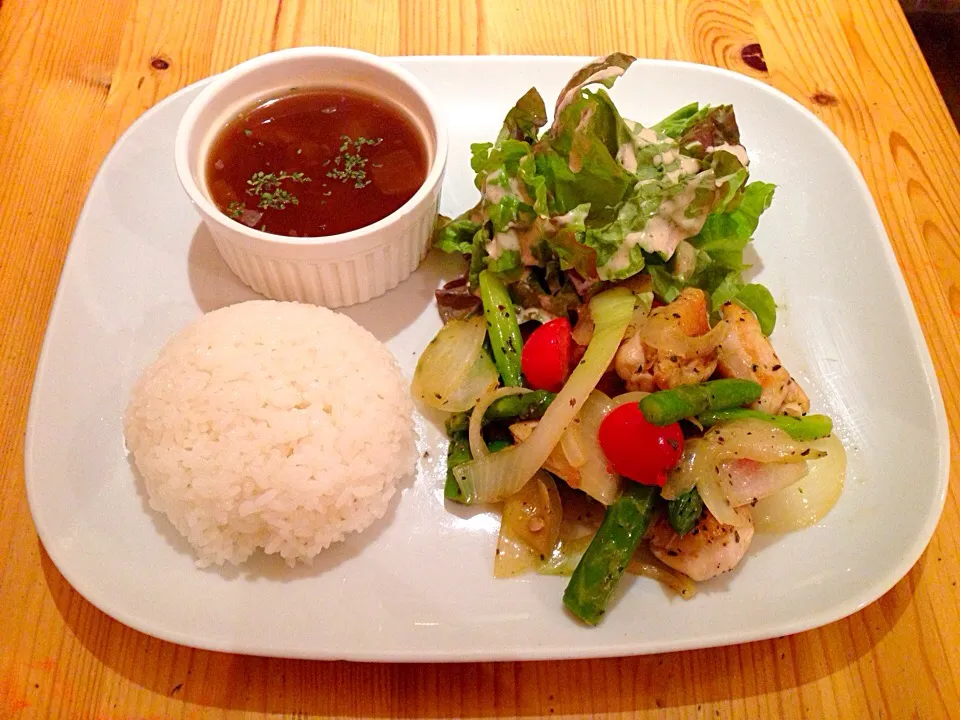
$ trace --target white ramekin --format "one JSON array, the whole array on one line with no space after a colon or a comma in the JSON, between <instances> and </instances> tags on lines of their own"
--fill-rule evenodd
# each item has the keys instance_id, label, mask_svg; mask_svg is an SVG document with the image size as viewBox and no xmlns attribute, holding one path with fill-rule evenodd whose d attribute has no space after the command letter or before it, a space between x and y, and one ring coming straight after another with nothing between
<instances>
[{"instance_id":1,"label":"white ramekin","mask_svg":"<svg viewBox=\"0 0 960 720\"><path fill-rule=\"evenodd\" d=\"M200 214L226 263L243 282L269 298L313 303L330 307L351 305L381 295L409 276L417 267L429 248L447 156L447 135L435 100L419 80L398 65L367 53L342 48L306 47L279 51L251 59L214 78L190 104L179 126L175 142L175 162L180 182ZM238 112L256 101L291 89L313 86L354 88L381 97L404 108L419 127L428 148L429 170L424 184L408 202L386 218L354 231L325 237L299 238L273 235L246 226L222 214L210 199L205 180L206 156L217 132Z\"/></svg>"}]
</instances>

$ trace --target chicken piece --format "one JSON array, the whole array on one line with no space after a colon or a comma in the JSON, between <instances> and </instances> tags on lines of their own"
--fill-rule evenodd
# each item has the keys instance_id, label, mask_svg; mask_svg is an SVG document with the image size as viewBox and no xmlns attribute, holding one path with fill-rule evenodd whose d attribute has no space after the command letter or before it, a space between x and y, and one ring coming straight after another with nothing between
<instances>
[{"instance_id":1,"label":"chicken piece","mask_svg":"<svg viewBox=\"0 0 960 720\"><path fill-rule=\"evenodd\" d=\"M739 459L720 464L721 483L728 483L725 491L729 500L734 507L751 504L799 481L808 471L807 462L791 463L763 463L748 459Z\"/></svg>"},{"instance_id":2,"label":"chicken piece","mask_svg":"<svg viewBox=\"0 0 960 720\"><path fill-rule=\"evenodd\" d=\"M695 527L682 537L678 536L664 516L660 516L648 534L650 551L662 562L671 568L686 575L696 582L704 581L733 569L745 555L754 535L754 527L749 511L743 508L737 510L747 522L742 527L723 525L709 512L704 513Z\"/></svg>"},{"instance_id":3,"label":"chicken piece","mask_svg":"<svg viewBox=\"0 0 960 720\"><path fill-rule=\"evenodd\" d=\"M753 313L739 305L729 302L721 306L721 314L728 324L728 331L719 349L717 369L722 376L752 380L762 385L761 398L750 407L771 414L785 413L797 416L802 415L809 411L809 398L781 363L768 338L763 335L759 323Z\"/></svg>"},{"instance_id":4,"label":"chicken piece","mask_svg":"<svg viewBox=\"0 0 960 720\"><path fill-rule=\"evenodd\" d=\"M653 373L643 369L652 367L652 363L647 363L640 332L638 330L622 344L617 352L614 362L614 367L617 374L624 382L628 391L634 391L653 392L656 388Z\"/></svg>"},{"instance_id":5,"label":"chicken piece","mask_svg":"<svg viewBox=\"0 0 960 720\"><path fill-rule=\"evenodd\" d=\"M629 391L639 391L651 392L657 389L669 389L681 385L701 382L709 378L716 369L716 352L689 356L663 353L643 341L643 326L631 333L619 349L614 362L616 372L624 381ZM710 331L706 296L701 289L687 287L673 302L652 311L648 322L661 322L665 319L673 321L681 333L689 337L701 336Z\"/></svg>"}]
</instances>

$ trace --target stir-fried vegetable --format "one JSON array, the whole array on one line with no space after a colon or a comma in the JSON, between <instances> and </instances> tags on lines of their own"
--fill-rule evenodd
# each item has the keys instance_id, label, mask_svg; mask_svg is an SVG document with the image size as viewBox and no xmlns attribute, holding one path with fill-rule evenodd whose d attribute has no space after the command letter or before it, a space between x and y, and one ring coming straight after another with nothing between
<instances>
[{"instance_id":1,"label":"stir-fried vegetable","mask_svg":"<svg viewBox=\"0 0 960 720\"><path fill-rule=\"evenodd\" d=\"M691 600L697 593L696 584L687 576L667 566L654 555L645 544L641 544L627 567L627 572L633 574L654 579L673 590L685 600Z\"/></svg>"},{"instance_id":2,"label":"stir-fried vegetable","mask_svg":"<svg viewBox=\"0 0 960 720\"><path fill-rule=\"evenodd\" d=\"M496 386L498 378L496 367L483 347L486 331L483 318L476 317L468 320L455 320L446 324L424 351L418 362L411 389L413 395L429 406L451 412L464 411L474 406L479 398Z\"/></svg>"},{"instance_id":3,"label":"stir-fried vegetable","mask_svg":"<svg viewBox=\"0 0 960 720\"><path fill-rule=\"evenodd\" d=\"M606 455L600 444L600 426L608 412L614 407L613 401L600 391L594 390L587 398L571 431L578 437L584 457L584 462L579 469L580 477L579 488L591 497L606 505L610 505L619 496L622 483L620 477L611 468Z\"/></svg>"},{"instance_id":4,"label":"stir-fried vegetable","mask_svg":"<svg viewBox=\"0 0 960 720\"><path fill-rule=\"evenodd\" d=\"M668 501L668 517L670 524L678 535L682 537L694 528L703 512L704 504L696 486L672 500Z\"/></svg>"},{"instance_id":5,"label":"stir-fried vegetable","mask_svg":"<svg viewBox=\"0 0 960 720\"><path fill-rule=\"evenodd\" d=\"M543 464L584 402L612 361L633 312L634 295L624 288L615 288L595 296L590 302L590 310L595 322L595 332L583 358L564 387L547 410L530 437L523 443L496 454L474 460L455 469L455 475L467 502L497 502L510 496L526 483Z\"/></svg>"},{"instance_id":6,"label":"stir-fried vegetable","mask_svg":"<svg viewBox=\"0 0 960 720\"><path fill-rule=\"evenodd\" d=\"M470 451L468 438L466 432L456 432L451 435L447 453L447 471L444 492L445 498L459 502L463 502L463 495L453 473L455 468L471 460L472 456Z\"/></svg>"},{"instance_id":7,"label":"stir-fried vegetable","mask_svg":"<svg viewBox=\"0 0 960 720\"><path fill-rule=\"evenodd\" d=\"M571 328L568 318L562 317L550 321L537 328L529 337L523 349L522 358L522 367L528 383L532 388L556 392L561 388L569 376L572 345Z\"/></svg>"},{"instance_id":8,"label":"stir-fried vegetable","mask_svg":"<svg viewBox=\"0 0 960 720\"><path fill-rule=\"evenodd\" d=\"M500 533L494 563L494 577L509 577L539 566L552 552L559 538L562 513L561 500L554 480L548 473L540 471L519 491L505 501L502 511Z\"/></svg>"},{"instance_id":9,"label":"stir-fried vegetable","mask_svg":"<svg viewBox=\"0 0 960 720\"><path fill-rule=\"evenodd\" d=\"M722 410L744 406L754 402L760 397L762 389L759 384L749 380L729 379L720 379L689 385L684 385L668 390L652 393L640 401L640 408L648 421L654 425L665 426L683 419L709 411Z\"/></svg>"},{"instance_id":10,"label":"stir-fried vegetable","mask_svg":"<svg viewBox=\"0 0 960 720\"><path fill-rule=\"evenodd\" d=\"M520 421L524 420L539 419L556 396L548 391L539 390L520 395L513 395L499 398L491 404L483 415L482 423L483 427L491 422L503 420ZM445 422L445 428L448 435L458 432L467 432L473 412L464 412L451 415Z\"/></svg>"},{"instance_id":11,"label":"stir-fried vegetable","mask_svg":"<svg viewBox=\"0 0 960 720\"><path fill-rule=\"evenodd\" d=\"M495 363L504 384L508 386L521 386L521 365L522 339L513 303L505 285L497 275L485 270L479 274L479 284L482 303Z\"/></svg>"},{"instance_id":12,"label":"stir-fried vegetable","mask_svg":"<svg viewBox=\"0 0 960 720\"><path fill-rule=\"evenodd\" d=\"M677 498L696 487L705 505L722 524L741 526L744 522L743 517L735 512L730 499L733 494L729 478L723 475L724 463L746 460L762 463L802 463L822 456L823 452L808 443L793 440L786 432L762 420L746 419L715 426L706 433L700 441L688 443L687 450L678 467L678 472L672 473L663 489L663 497L669 500Z\"/></svg>"},{"instance_id":13,"label":"stir-fried vegetable","mask_svg":"<svg viewBox=\"0 0 960 720\"><path fill-rule=\"evenodd\" d=\"M754 521L758 530L770 532L788 532L798 530L818 522L832 509L840 497L845 480L847 459L844 447L835 434L811 443L812 447L825 455L819 459L808 461L808 473L797 482L764 499L759 500L753 510Z\"/></svg>"},{"instance_id":14,"label":"stir-fried vegetable","mask_svg":"<svg viewBox=\"0 0 960 720\"><path fill-rule=\"evenodd\" d=\"M813 440L825 437L832 433L832 421L828 416L817 414L796 417L785 415L771 415L761 411L744 408L727 410L715 410L697 415L697 420L703 427L708 428L723 422L750 418L770 422L786 432L795 440Z\"/></svg>"},{"instance_id":15,"label":"stir-fried vegetable","mask_svg":"<svg viewBox=\"0 0 960 720\"><path fill-rule=\"evenodd\" d=\"M637 404L628 403L619 406L606 415L599 429L600 444L613 469L621 475L637 482L649 485L664 486L667 471L676 466L682 454L684 438L678 423L658 427L647 420Z\"/></svg>"},{"instance_id":16,"label":"stir-fried vegetable","mask_svg":"<svg viewBox=\"0 0 960 720\"><path fill-rule=\"evenodd\" d=\"M630 483L618 500L608 508L601 525L573 574L563 596L563 602L572 613L589 625L596 625L605 613L607 604L635 552L652 517L658 490L654 487Z\"/></svg>"},{"instance_id":17,"label":"stir-fried vegetable","mask_svg":"<svg viewBox=\"0 0 960 720\"><path fill-rule=\"evenodd\" d=\"M503 398L522 395L532 392L521 387L502 387L483 396L478 402L471 417L468 428L468 436L471 453L475 459L490 454L482 436L482 420L485 416L487 408L494 402Z\"/></svg>"}]
</instances>

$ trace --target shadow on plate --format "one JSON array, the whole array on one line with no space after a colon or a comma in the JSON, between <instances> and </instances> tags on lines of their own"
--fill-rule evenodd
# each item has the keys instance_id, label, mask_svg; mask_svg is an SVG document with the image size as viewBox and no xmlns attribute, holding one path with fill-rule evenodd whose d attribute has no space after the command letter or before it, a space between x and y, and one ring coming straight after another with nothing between
<instances>
[{"instance_id":1,"label":"shadow on plate","mask_svg":"<svg viewBox=\"0 0 960 720\"><path fill-rule=\"evenodd\" d=\"M756 250L753 243L749 243L744 249L743 254L743 263L749 267L743 273L744 282L753 283L764 268L762 259Z\"/></svg>"},{"instance_id":2,"label":"shadow on plate","mask_svg":"<svg viewBox=\"0 0 960 720\"><path fill-rule=\"evenodd\" d=\"M360 304L336 309L352 318L383 342L387 342L410 325L434 300L434 293L439 285L462 274L462 260L439 252L431 252L416 271L407 279L383 295ZM265 299L238 279L223 260L206 226L200 223L195 231L188 253L188 273L191 289L198 305L204 313L241 302Z\"/></svg>"},{"instance_id":3,"label":"shadow on plate","mask_svg":"<svg viewBox=\"0 0 960 720\"><path fill-rule=\"evenodd\" d=\"M299 563L291 568L278 554L267 554L259 550L238 567L228 563L221 566L214 565L204 568L197 568L197 572L218 575L226 581L242 580L249 581L265 580L286 583L322 574L360 555L365 548L376 542L379 537L392 523L404 494L412 487L415 475L411 474L401 479L384 515L361 533L348 533L342 541L335 543L324 550L309 563ZM134 478L144 515L150 519L154 527L172 549L192 562L196 556L190 544L165 515L151 507L144 479L131 458L128 454L127 461Z\"/></svg>"}]
</instances>

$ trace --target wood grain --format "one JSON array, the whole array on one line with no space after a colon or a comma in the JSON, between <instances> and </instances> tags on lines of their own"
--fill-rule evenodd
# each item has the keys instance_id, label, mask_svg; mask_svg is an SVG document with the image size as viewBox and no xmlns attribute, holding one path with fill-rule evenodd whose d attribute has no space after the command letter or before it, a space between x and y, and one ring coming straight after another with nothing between
<instances>
[{"instance_id":1,"label":"wood grain","mask_svg":"<svg viewBox=\"0 0 960 720\"><path fill-rule=\"evenodd\" d=\"M145 109L188 83L270 49L305 44L345 45L384 54L536 53L598 54L617 49L648 57L681 58L725 67L762 79L796 98L823 118L850 150L875 197L932 351L951 423L951 455L956 461L960 445L960 140L895 0L690 0L679 2L504 0L326 0L199 0L118 0L101 6L78 0L8 0L0 5L0 151L4 171L0 191L0 502L0 717L120 719L280 716L442 717L493 716L723 718L933 718L960 717L960 506L955 469L943 520L922 559L887 595L848 619L797 636L721 649L602 661L448 665L364 665L259 659L192 650L149 638L109 619L74 593L37 542L23 490L23 436L32 379L56 285L74 224L95 171L114 141ZM740 51L753 42L762 46L767 72L747 66Z\"/></svg>"}]
</instances>

